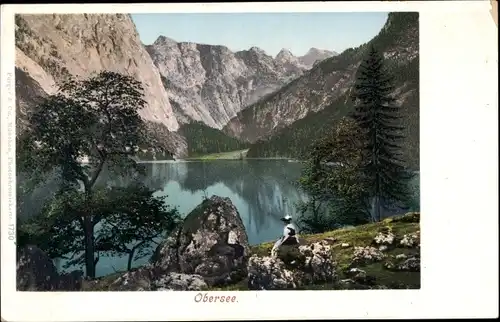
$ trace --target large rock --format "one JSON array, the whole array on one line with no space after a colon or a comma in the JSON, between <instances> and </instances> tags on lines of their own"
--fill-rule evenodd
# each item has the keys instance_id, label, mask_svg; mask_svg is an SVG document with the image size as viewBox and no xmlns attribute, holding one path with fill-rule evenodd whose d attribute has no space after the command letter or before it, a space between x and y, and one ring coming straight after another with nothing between
<instances>
[{"instance_id":1,"label":"large rock","mask_svg":"<svg viewBox=\"0 0 500 322\"><path fill-rule=\"evenodd\" d=\"M28 245L22 249L18 253L16 274L17 288L20 291L49 291L57 289L59 275L55 266L54 265L52 260L42 250L37 247L32 245Z\"/></svg>"},{"instance_id":2,"label":"large rock","mask_svg":"<svg viewBox=\"0 0 500 322\"><path fill-rule=\"evenodd\" d=\"M249 252L248 238L241 218L237 210L228 198L214 196L204 201L186 217L182 225L163 243L158 248L154 257L154 265L165 272L175 272L187 274L194 274L202 276L208 285L222 285L234 283L243 279L247 274L246 265Z\"/></svg>"},{"instance_id":3,"label":"large rock","mask_svg":"<svg viewBox=\"0 0 500 322\"><path fill-rule=\"evenodd\" d=\"M67 274L60 275L57 270L51 258L37 246L29 245L19 250L17 257L16 280L18 291L77 291L82 288L83 271L74 271Z\"/></svg>"},{"instance_id":4,"label":"large rock","mask_svg":"<svg viewBox=\"0 0 500 322\"><path fill-rule=\"evenodd\" d=\"M251 290L268 290L291 289L299 288L311 284L333 282L336 277L336 263L333 261L330 247L326 241L322 241L308 245L298 245L284 246L280 247L277 257L266 256L262 257L255 255L249 258L248 269L248 288Z\"/></svg>"},{"instance_id":5,"label":"large rock","mask_svg":"<svg viewBox=\"0 0 500 322\"><path fill-rule=\"evenodd\" d=\"M351 266L354 267L354 266L370 264L370 263L382 261L386 256L383 252L374 247L370 246L363 247L357 246L354 250Z\"/></svg>"},{"instance_id":6,"label":"large rock","mask_svg":"<svg viewBox=\"0 0 500 322\"><path fill-rule=\"evenodd\" d=\"M420 272L420 254L416 253L409 256L405 255L406 254L401 254L394 256L389 257L384 263L384 267L389 270L394 271Z\"/></svg>"},{"instance_id":7,"label":"large rock","mask_svg":"<svg viewBox=\"0 0 500 322\"><path fill-rule=\"evenodd\" d=\"M157 291L179 290L196 291L203 290L207 288L208 286L205 282L202 276L194 274L190 275L186 274L174 273L169 273L156 280L155 280L153 284Z\"/></svg>"}]
</instances>

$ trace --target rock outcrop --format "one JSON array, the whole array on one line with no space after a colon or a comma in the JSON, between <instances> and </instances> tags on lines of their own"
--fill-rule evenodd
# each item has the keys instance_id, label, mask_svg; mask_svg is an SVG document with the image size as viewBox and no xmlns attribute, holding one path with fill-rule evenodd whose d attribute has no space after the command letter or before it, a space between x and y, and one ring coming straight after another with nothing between
<instances>
[{"instance_id":1,"label":"rock outcrop","mask_svg":"<svg viewBox=\"0 0 500 322\"><path fill-rule=\"evenodd\" d=\"M21 291L47 291L56 289L57 281L59 275L51 259L41 250L35 246L30 245L21 250L17 255L17 288Z\"/></svg>"},{"instance_id":2,"label":"rock outcrop","mask_svg":"<svg viewBox=\"0 0 500 322\"><path fill-rule=\"evenodd\" d=\"M248 288L251 290L267 290L294 289L317 283L332 283L336 277L336 264L332 257L331 248L326 240L306 245L281 246L276 257L267 256L261 257L254 255L249 259L248 268Z\"/></svg>"},{"instance_id":3,"label":"rock outcrop","mask_svg":"<svg viewBox=\"0 0 500 322\"><path fill-rule=\"evenodd\" d=\"M249 251L248 238L243 223L237 210L228 198L213 196L204 201L187 216L181 226L162 244L158 248L155 255L154 265L162 271L201 275L208 285L213 286L231 284L239 281L247 276L247 262Z\"/></svg>"},{"instance_id":4,"label":"rock outcrop","mask_svg":"<svg viewBox=\"0 0 500 322\"><path fill-rule=\"evenodd\" d=\"M16 280L18 291L75 291L80 290L82 283L83 272L79 271L74 271L68 274L60 275L54 265L52 260L42 250L37 247L32 245L28 245L20 250L17 255Z\"/></svg>"}]
</instances>

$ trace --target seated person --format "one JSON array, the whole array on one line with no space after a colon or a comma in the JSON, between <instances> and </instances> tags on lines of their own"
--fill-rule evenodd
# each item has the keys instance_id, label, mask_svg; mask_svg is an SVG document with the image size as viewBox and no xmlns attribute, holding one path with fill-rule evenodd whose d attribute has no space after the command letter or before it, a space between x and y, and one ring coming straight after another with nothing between
<instances>
[{"instance_id":1,"label":"seated person","mask_svg":"<svg viewBox=\"0 0 500 322\"><path fill-rule=\"evenodd\" d=\"M277 240L271 251L271 256L275 256L278 249L281 245L289 245L298 244L299 242L298 234L298 230L296 226L290 221L292 221L292 217L288 214L284 217L280 219L285 223L284 231L283 232L283 236Z\"/></svg>"}]
</instances>

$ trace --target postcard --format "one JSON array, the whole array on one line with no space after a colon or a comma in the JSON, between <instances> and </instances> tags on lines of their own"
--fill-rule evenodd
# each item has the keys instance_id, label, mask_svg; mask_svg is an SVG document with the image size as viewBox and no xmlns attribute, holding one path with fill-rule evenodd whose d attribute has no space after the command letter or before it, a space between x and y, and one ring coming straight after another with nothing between
<instances>
[{"instance_id":1,"label":"postcard","mask_svg":"<svg viewBox=\"0 0 500 322\"><path fill-rule=\"evenodd\" d=\"M2 5L2 320L15 321L294 319L461 317L498 315L498 271L497 224L496 138L498 49L496 17L489 2L388 2L164 4Z\"/></svg>"}]
</instances>

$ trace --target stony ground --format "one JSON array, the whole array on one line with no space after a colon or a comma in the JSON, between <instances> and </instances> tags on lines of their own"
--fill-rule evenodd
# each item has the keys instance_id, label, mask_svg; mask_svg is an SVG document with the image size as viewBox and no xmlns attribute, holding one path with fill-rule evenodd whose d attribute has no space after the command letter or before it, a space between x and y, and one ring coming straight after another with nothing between
<instances>
[{"instance_id":1,"label":"stony ground","mask_svg":"<svg viewBox=\"0 0 500 322\"><path fill-rule=\"evenodd\" d=\"M348 229L342 229L314 235L302 235L303 244L310 244L317 241L326 240L332 244L332 255L337 263L337 267L339 279L335 282L327 284L309 285L303 289L331 290L336 289L420 289L420 263L418 263L418 272L414 269L406 270L394 269L394 267L403 264L407 258L420 257L419 241L414 245L402 246L401 241L405 235L409 236L413 235L420 236L419 213L409 213L403 216L390 218L378 223L370 224ZM374 238L381 233L385 235L389 230L396 237L392 244L382 251L384 257L380 260L375 259L365 264L361 263L352 266L356 247L372 247L377 250L384 245L374 245ZM251 248L252 253L264 256L269 254L274 242L259 244ZM345 283L352 280L354 267L359 269L367 282L361 283ZM247 290L246 280L238 284L215 290ZM387 243L387 241L382 241L381 244Z\"/></svg>"},{"instance_id":2,"label":"stony ground","mask_svg":"<svg viewBox=\"0 0 500 322\"><path fill-rule=\"evenodd\" d=\"M308 285L300 289L313 290L358 289L420 289L420 213L409 213L402 216L390 218L377 223L360 226L354 228L337 230L321 234L307 235L301 235L301 244L310 244L320 241L327 241L331 246L332 255L337 264L337 279L328 284ZM104 291L108 289L109 285L124 273L118 273L101 278L97 281L84 281L83 291ZM251 247L251 255L268 256L272 247L273 242L256 245ZM222 288L214 288L210 290L248 290L246 279L237 284Z\"/></svg>"}]
</instances>

